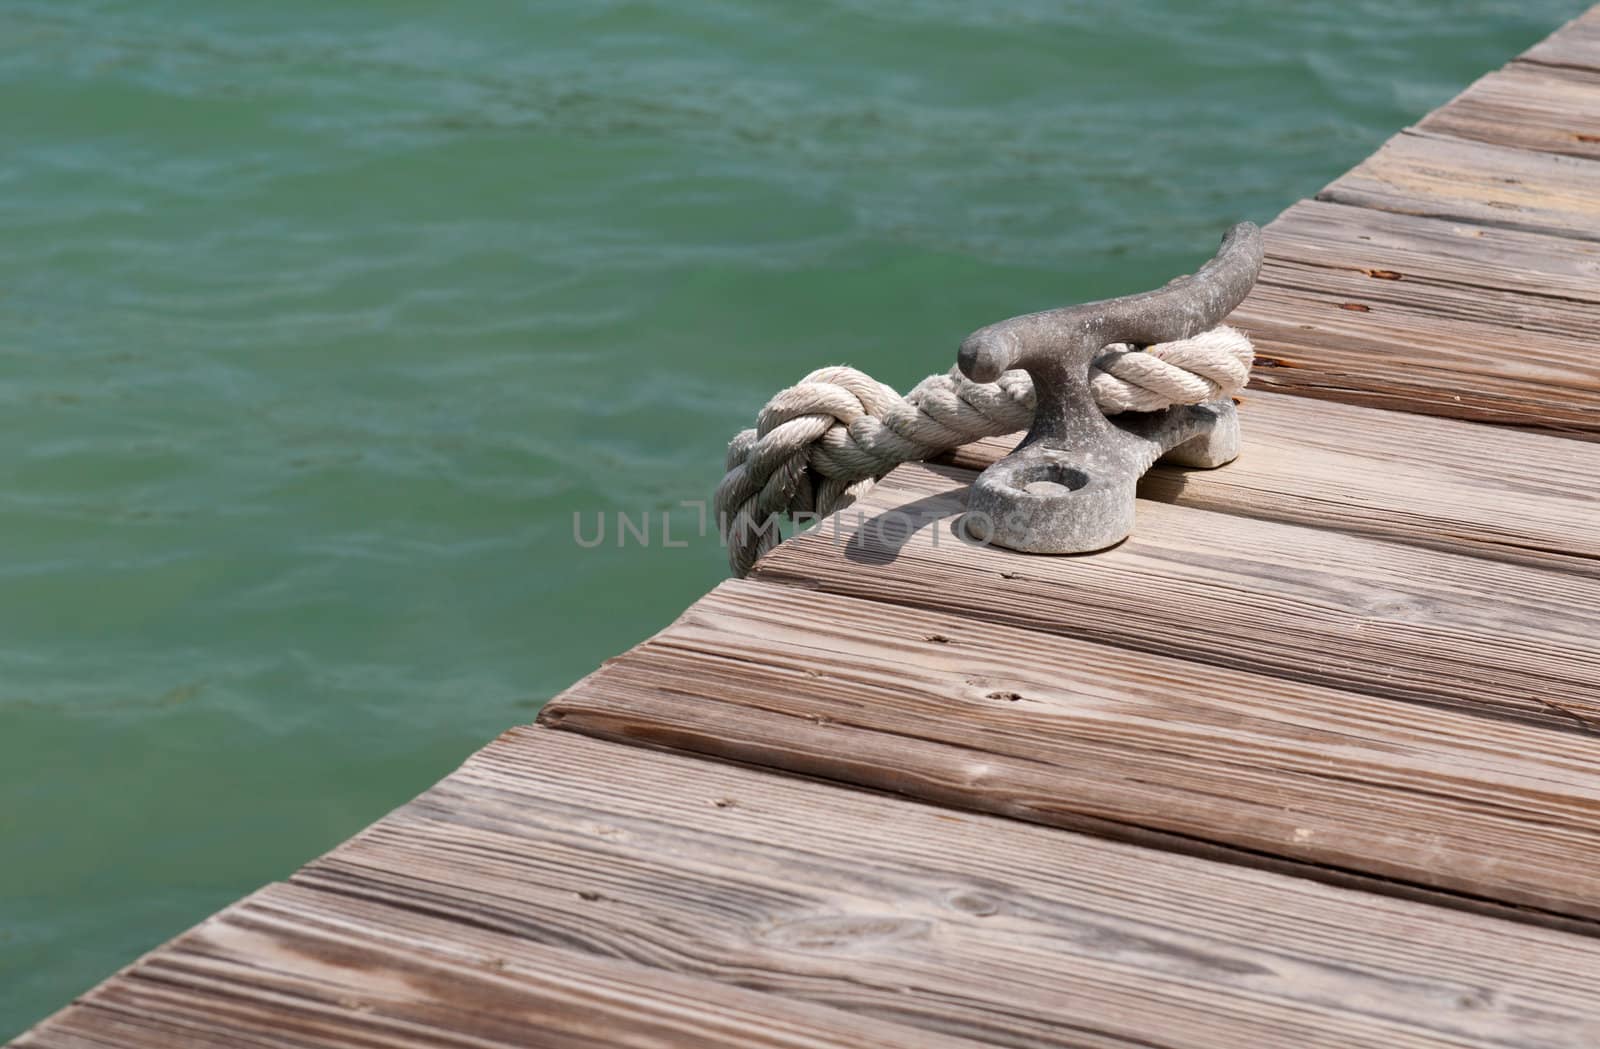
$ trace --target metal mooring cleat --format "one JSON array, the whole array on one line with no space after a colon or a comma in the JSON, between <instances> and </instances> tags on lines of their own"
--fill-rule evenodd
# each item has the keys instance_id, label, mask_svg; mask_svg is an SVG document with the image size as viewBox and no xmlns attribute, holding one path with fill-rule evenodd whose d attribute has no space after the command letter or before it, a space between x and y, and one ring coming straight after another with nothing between
<instances>
[{"instance_id":1,"label":"metal mooring cleat","mask_svg":"<svg viewBox=\"0 0 1600 1049\"><path fill-rule=\"evenodd\" d=\"M1183 466L1216 468L1238 455L1239 434L1236 407L1227 399L1151 412L1126 412L1107 417L1097 405L1090 387L1090 363L1111 344L1130 343L1140 347L1187 338L1217 326L1251 291L1262 264L1261 232L1254 224L1241 223L1228 230L1216 255L1193 275L1180 277L1155 291L1017 317L981 329L964 340L958 356L961 371L975 382L993 382L1006 370L1024 368L1034 381L1036 408L1031 430L1012 453L987 468L973 485L964 526L973 538L1023 552L1062 554L1101 550L1126 538L1134 527L1136 482L1158 459Z\"/></svg>"}]
</instances>

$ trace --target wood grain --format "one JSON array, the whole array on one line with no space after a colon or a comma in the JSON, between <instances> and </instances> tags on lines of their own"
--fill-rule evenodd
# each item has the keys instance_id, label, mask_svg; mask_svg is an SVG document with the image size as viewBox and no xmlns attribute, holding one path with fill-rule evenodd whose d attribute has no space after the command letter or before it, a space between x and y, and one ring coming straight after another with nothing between
<instances>
[{"instance_id":1,"label":"wood grain","mask_svg":"<svg viewBox=\"0 0 1600 1049\"><path fill-rule=\"evenodd\" d=\"M1595 939L1339 890L1314 883L746 769L534 729L511 732L439 786L295 877L304 886L411 910L531 942L708 980L992 1045L1235 1049L1239 1046L1588 1046L1600 1035L1600 944Z\"/></svg>"},{"instance_id":2,"label":"wood grain","mask_svg":"<svg viewBox=\"0 0 1600 1049\"><path fill-rule=\"evenodd\" d=\"M1345 271L1368 278L1374 291L1382 281L1403 281L1418 289L1483 289L1585 304L1600 304L1600 243L1308 200L1294 204L1266 227L1264 241L1269 270L1281 263Z\"/></svg>"},{"instance_id":3,"label":"wood grain","mask_svg":"<svg viewBox=\"0 0 1600 1049\"><path fill-rule=\"evenodd\" d=\"M1510 229L1528 230L1587 240L1600 240L1600 161L1464 140L1421 131L1405 131L1391 138L1377 153L1318 193L1317 200Z\"/></svg>"},{"instance_id":4,"label":"wood grain","mask_svg":"<svg viewBox=\"0 0 1600 1049\"><path fill-rule=\"evenodd\" d=\"M1600 449L1584 442L1370 410L1370 405L1600 440L1600 7L1469 90L1269 227L1263 280L1235 317L1262 349L1240 463L1217 473L1158 470L1146 479L1135 538L1093 557L1039 558L961 545L950 530L972 472L1009 445L982 441L944 465L899 468L841 521L778 547L750 581L722 586L661 635L589 676L546 709L547 727L512 730L431 791L281 884L243 901L108 981L14 1043L22 1047L617 1047L1068 1046L1090 1049L1600 1045L1600 528L1591 505Z\"/></svg>"},{"instance_id":5,"label":"wood grain","mask_svg":"<svg viewBox=\"0 0 1600 1049\"><path fill-rule=\"evenodd\" d=\"M1555 397L1569 391L1600 394L1600 368L1591 349L1600 335L1600 303L1548 295L1539 296L1482 286L1469 286L1395 278L1392 270L1376 278L1368 273L1277 256L1265 263L1259 283L1275 289L1311 293L1313 302L1335 301L1337 312L1353 323L1362 323L1408 340L1420 350L1433 349L1421 340L1427 330L1409 331L1407 321L1420 316L1433 325L1470 332L1470 341L1450 356L1435 352L1422 357L1396 352L1386 359L1390 372L1427 371L1441 387L1468 389L1486 379L1531 384ZM1526 404L1534 419L1543 404Z\"/></svg>"},{"instance_id":6,"label":"wood grain","mask_svg":"<svg viewBox=\"0 0 1600 1049\"><path fill-rule=\"evenodd\" d=\"M1600 447L1545 435L1247 390L1241 407L1242 447L1240 458L1223 469L1206 471L1156 467L1140 483L1139 496L1177 505L1378 537L1441 550L1546 567L1592 578L1600 577L1600 516L1595 513L1594 479L1600 476ZM1022 436L1017 434L966 445L943 460L953 465L979 470L1008 453Z\"/></svg>"},{"instance_id":7,"label":"wood grain","mask_svg":"<svg viewBox=\"0 0 1600 1049\"><path fill-rule=\"evenodd\" d=\"M406 909L291 885L274 885L227 909L101 986L15 1043L18 1049L82 1049L89 1046L302 1049L309 1046L395 1048L440 1046L659 1049L664 1048L854 1049L864 1044L913 1049L974 1049L976 1044L839 1010L559 948Z\"/></svg>"},{"instance_id":8,"label":"wood grain","mask_svg":"<svg viewBox=\"0 0 1600 1049\"><path fill-rule=\"evenodd\" d=\"M1316 202L1302 202L1268 227L1262 282L1233 318L1256 338L1268 358L1255 383L1263 388L1378 407L1536 429L1600 441L1600 357L1592 351L1600 332L1596 270L1600 233L1600 69L1591 68L1600 50L1593 10L1502 70L1490 73L1323 190Z\"/></svg>"},{"instance_id":9,"label":"wood grain","mask_svg":"<svg viewBox=\"0 0 1600 1049\"><path fill-rule=\"evenodd\" d=\"M1315 202L1300 203L1268 227L1262 282L1233 318L1256 338L1268 359L1256 382L1261 387L1345 402L1545 430L1592 440L1600 439L1600 357L1592 351L1600 332L1600 280L1595 279L1600 233L1600 72L1519 61L1486 76L1325 189ZM1555 35L1566 42L1534 49L1539 54L1593 52L1584 39L1593 15Z\"/></svg>"},{"instance_id":10,"label":"wood grain","mask_svg":"<svg viewBox=\"0 0 1600 1049\"><path fill-rule=\"evenodd\" d=\"M1588 577L1392 544L1354 535L1143 501L1133 537L1112 550L1076 557L1040 557L963 544L953 536L973 472L950 467L913 464L898 468L863 500L830 523L780 546L758 563L752 577L899 605L954 612L979 619L1354 691L1588 733L1600 732L1600 582Z\"/></svg>"},{"instance_id":11,"label":"wood grain","mask_svg":"<svg viewBox=\"0 0 1600 1049\"><path fill-rule=\"evenodd\" d=\"M1600 918L1600 876L1591 859L1600 848L1600 736L1555 733L1071 639L874 602L732 581L697 603L673 626L551 702L545 721L611 738L676 747L909 794L942 803L1137 839L1140 828L1590 919Z\"/></svg>"},{"instance_id":12,"label":"wood grain","mask_svg":"<svg viewBox=\"0 0 1600 1049\"><path fill-rule=\"evenodd\" d=\"M1600 439L1600 362L1587 335L1521 329L1510 319L1452 317L1435 308L1383 300L1363 289L1333 290L1341 281L1331 277L1320 282L1327 291L1261 282L1229 320L1250 333L1260 354L1251 384L1258 388L1379 407L1525 427L1592 440Z\"/></svg>"},{"instance_id":13,"label":"wood grain","mask_svg":"<svg viewBox=\"0 0 1600 1049\"><path fill-rule=\"evenodd\" d=\"M1419 124L1420 129L1466 139L1538 151L1600 160L1600 72L1548 66L1527 62L1514 62L1503 69L1485 75L1449 103L1427 115Z\"/></svg>"},{"instance_id":14,"label":"wood grain","mask_svg":"<svg viewBox=\"0 0 1600 1049\"><path fill-rule=\"evenodd\" d=\"M1600 7L1594 7L1565 25L1519 57L1520 61L1553 66L1563 66L1583 69L1600 70Z\"/></svg>"}]
</instances>

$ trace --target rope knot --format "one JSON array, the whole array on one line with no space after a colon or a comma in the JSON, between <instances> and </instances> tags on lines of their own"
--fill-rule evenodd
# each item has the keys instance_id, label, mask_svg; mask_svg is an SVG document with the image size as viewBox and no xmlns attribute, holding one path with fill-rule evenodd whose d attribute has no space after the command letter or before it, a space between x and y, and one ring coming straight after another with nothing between
<instances>
[{"instance_id":1,"label":"rope knot","mask_svg":"<svg viewBox=\"0 0 1600 1049\"><path fill-rule=\"evenodd\" d=\"M823 518L849 506L897 464L932 457L979 438L1025 430L1033 420L1034 390L1025 370L1007 371L993 383L975 383L956 370L926 378L904 397L859 370L843 365L820 368L773 397L760 412L755 429L742 430L729 444L725 474L713 502L733 573L742 577L779 539L778 522L799 517ZM1254 351L1248 337L1232 327L1220 326L1187 339L1145 347L1111 346L1092 365L1091 385L1097 405L1108 415L1128 411L1154 411L1233 396L1247 384Z\"/></svg>"}]
</instances>

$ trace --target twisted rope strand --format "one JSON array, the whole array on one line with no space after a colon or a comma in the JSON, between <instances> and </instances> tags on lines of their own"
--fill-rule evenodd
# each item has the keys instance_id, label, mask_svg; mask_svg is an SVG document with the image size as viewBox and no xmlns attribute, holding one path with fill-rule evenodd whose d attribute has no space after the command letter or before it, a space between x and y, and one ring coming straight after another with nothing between
<instances>
[{"instance_id":1,"label":"twisted rope strand","mask_svg":"<svg viewBox=\"0 0 1600 1049\"><path fill-rule=\"evenodd\" d=\"M756 428L742 431L729 443L725 475L713 498L733 574L744 577L758 558L778 542L777 521L802 515L823 518L847 507L897 464L929 458L977 439L1025 430L1032 422L1034 393L1030 376L1023 370L1008 371L992 384L974 383L956 370L927 377L902 398L892 388L851 367L833 366L819 369L773 397L759 414ZM1098 407L1108 415L1129 411L1152 411L1233 396L1247 384L1254 351L1248 337L1232 327L1221 326L1183 340L1140 348L1112 345L1092 364L1090 385Z\"/></svg>"}]
</instances>

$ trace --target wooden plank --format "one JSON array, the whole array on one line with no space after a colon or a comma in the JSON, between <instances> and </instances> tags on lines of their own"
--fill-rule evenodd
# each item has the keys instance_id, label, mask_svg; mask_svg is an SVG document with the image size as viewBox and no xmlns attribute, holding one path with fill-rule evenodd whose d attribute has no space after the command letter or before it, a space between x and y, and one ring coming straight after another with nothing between
<instances>
[{"instance_id":1,"label":"wooden plank","mask_svg":"<svg viewBox=\"0 0 1600 1049\"><path fill-rule=\"evenodd\" d=\"M1540 429L1591 440L1600 439L1600 355L1593 352L1600 325L1600 243L1319 202L1301 202L1266 229L1267 260L1259 285L1230 320L1251 333L1261 351L1253 381L1256 387L1373 406Z\"/></svg>"},{"instance_id":2,"label":"wooden plank","mask_svg":"<svg viewBox=\"0 0 1600 1049\"><path fill-rule=\"evenodd\" d=\"M1279 292L1308 292L1307 303L1333 301L1338 312L1393 340L1405 339L1418 344L1427 333L1426 323L1460 332L1466 343L1451 357L1436 352L1418 359L1399 351L1371 362L1376 379L1386 372L1431 376L1438 385L1451 388L1489 381L1515 382L1520 379L1539 388L1533 393L1517 390L1513 403L1520 399L1534 419L1544 403L1528 403L1529 396L1570 397L1587 393L1586 408L1600 391L1600 365L1593 347L1600 336L1600 310L1594 302L1524 294L1485 286L1466 286L1393 277L1397 271L1380 271L1382 276L1322 264L1320 259L1303 261L1279 256L1265 262L1259 282ZM1297 321L1318 321L1314 307L1294 312Z\"/></svg>"},{"instance_id":3,"label":"wooden plank","mask_svg":"<svg viewBox=\"0 0 1600 1049\"><path fill-rule=\"evenodd\" d=\"M953 535L973 472L950 467L912 464L898 468L859 504L822 527L783 544L758 563L752 577L901 605L960 613L980 619L1370 694L1583 732L1600 732L1600 583L1589 577L1397 545L1355 535L1142 501L1135 535L1115 549L1080 557L1040 557L959 543Z\"/></svg>"},{"instance_id":4,"label":"wooden plank","mask_svg":"<svg viewBox=\"0 0 1600 1049\"><path fill-rule=\"evenodd\" d=\"M1600 70L1600 5L1590 9L1520 56L1519 61L1548 65Z\"/></svg>"},{"instance_id":5,"label":"wooden plank","mask_svg":"<svg viewBox=\"0 0 1600 1049\"><path fill-rule=\"evenodd\" d=\"M295 876L302 885L554 945L994 1045L1230 1049L1243 1045L1346 1046L1589 1046L1600 1036L1600 943L1596 939L1340 890L1310 882L744 769L537 729L511 732L435 789Z\"/></svg>"},{"instance_id":6,"label":"wooden plank","mask_svg":"<svg viewBox=\"0 0 1600 1049\"><path fill-rule=\"evenodd\" d=\"M1267 355L1257 385L1313 397L1523 427L1600 441L1600 356L1592 351L1600 330L1595 240L1600 239L1600 70L1565 68L1599 52L1589 34L1598 16L1591 12L1501 71L1492 72L1410 130L1394 136L1376 154L1268 227L1263 281L1233 319L1253 334Z\"/></svg>"},{"instance_id":7,"label":"wooden plank","mask_svg":"<svg viewBox=\"0 0 1600 1049\"><path fill-rule=\"evenodd\" d=\"M511 732L433 790L304 871L292 886L272 886L159 950L20 1039L18 1047L185 1046L544 1046L944 1046L1219 1047L1246 1044L1317 1046L1584 1046L1600 1032L1600 941L1580 937L893 799L539 729Z\"/></svg>"},{"instance_id":8,"label":"wooden plank","mask_svg":"<svg viewBox=\"0 0 1600 1049\"><path fill-rule=\"evenodd\" d=\"M1214 475L1161 471L1149 480L1138 538L1095 558L1041 559L957 546L947 529L969 474L929 467L898 471L861 506L866 526L787 544L762 563L758 581L724 586L663 635L591 676L548 709L548 722L625 742L734 758L944 803L959 811L544 729L514 731L426 795L296 876L234 907L100 987L17 1043L38 1046L846 1046L1590 1046L1600 1042L1600 875L1591 870L1600 827L1600 546L1589 506L1594 450L1530 435L1494 435L1252 394L1258 439L1239 468ZM1299 393L1600 436L1596 255L1600 250L1600 16L1593 12L1487 78L1273 227L1263 284L1239 315L1267 351L1258 384ZM1451 910L1260 870L1285 866L1398 894L1460 893ZM958 810L978 810L1163 845L1156 851ZM899 513L917 533L905 544L883 529ZM1513 923L1467 912L1530 907ZM999 446L991 442L958 458L979 463Z\"/></svg>"},{"instance_id":9,"label":"wooden plank","mask_svg":"<svg viewBox=\"0 0 1600 1049\"><path fill-rule=\"evenodd\" d=\"M1264 239L1268 270L1282 263L1350 271L1374 282L1402 281L1420 289L1486 289L1567 303L1600 304L1600 243L1313 201L1300 201L1267 226Z\"/></svg>"},{"instance_id":10,"label":"wooden plank","mask_svg":"<svg viewBox=\"0 0 1600 1049\"><path fill-rule=\"evenodd\" d=\"M1326 290L1284 286L1269 280L1259 284L1230 320L1251 334L1261 355L1251 381L1255 387L1378 407L1534 428L1590 440L1600 439L1600 356L1593 352L1593 336L1518 328L1515 316L1495 321L1493 312L1470 318L1451 316L1432 305L1404 304L1359 283L1362 279L1313 274L1300 277L1300 284L1321 284ZM1275 263L1272 273L1279 280L1288 269Z\"/></svg>"},{"instance_id":11,"label":"wooden plank","mask_svg":"<svg viewBox=\"0 0 1600 1049\"><path fill-rule=\"evenodd\" d=\"M1476 141L1600 160L1600 71L1577 70L1516 61L1501 70L1487 74L1451 102L1427 115L1418 126L1423 130Z\"/></svg>"},{"instance_id":12,"label":"wooden plank","mask_svg":"<svg viewBox=\"0 0 1600 1049\"><path fill-rule=\"evenodd\" d=\"M1436 549L1546 567L1593 578L1600 577L1600 515L1595 515L1594 479L1600 476L1600 447L1561 438L1250 390L1242 400L1242 455L1224 469L1208 471L1157 467L1140 483L1139 496L1178 505L1368 535ZM980 469L1012 450L1021 434L975 442L946 457L952 465Z\"/></svg>"},{"instance_id":13,"label":"wooden plank","mask_svg":"<svg viewBox=\"0 0 1600 1049\"><path fill-rule=\"evenodd\" d=\"M765 1049L854 1049L864 1044L914 1049L975 1047L975 1043L822 1006L649 968L346 896L281 884L269 887L203 923L16 1041L17 1049L237 1047L519 1047L534 1044L550 1049L750 1047Z\"/></svg>"},{"instance_id":14,"label":"wooden plank","mask_svg":"<svg viewBox=\"0 0 1600 1049\"><path fill-rule=\"evenodd\" d=\"M1508 229L1526 230L1588 240L1600 239L1600 161L1475 142L1419 131L1407 131L1390 138L1378 152L1318 194L1319 200Z\"/></svg>"},{"instance_id":15,"label":"wooden plank","mask_svg":"<svg viewBox=\"0 0 1600 1049\"><path fill-rule=\"evenodd\" d=\"M700 601L669 629L552 701L543 718L549 723L615 739L678 747L912 795L932 801L1143 841L1146 830L1591 919L1600 917L1600 874L1592 860L1600 841L1600 737L1541 730L983 622L980 616L947 615L827 594L733 581Z\"/></svg>"}]
</instances>

